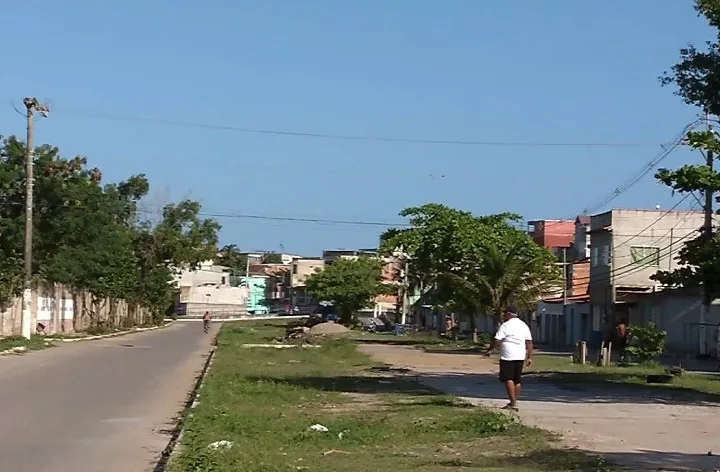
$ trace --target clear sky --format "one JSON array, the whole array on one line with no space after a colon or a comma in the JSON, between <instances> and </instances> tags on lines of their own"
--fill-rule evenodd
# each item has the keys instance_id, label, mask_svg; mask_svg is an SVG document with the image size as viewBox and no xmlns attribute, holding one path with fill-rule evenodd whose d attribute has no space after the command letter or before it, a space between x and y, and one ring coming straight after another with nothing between
<instances>
[{"instance_id":1,"label":"clear sky","mask_svg":"<svg viewBox=\"0 0 720 472\"><path fill-rule=\"evenodd\" d=\"M436 201L482 214L514 210L528 219L572 217L622 184L672 140L696 114L656 78L677 60L679 47L712 39L712 32L694 12L691 0L536 1L447 0L205 0L154 0L127 2L99 0L29 0L2 4L0 95L0 134L24 134L24 121L10 106L27 95L50 101L54 112L37 125L36 142L56 144L66 156L85 155L110 181L145 172L151 180L151 206L186 197L198 198L211 213L394 222L401 208ZM221 242L247 248L318 254L322 249L375 247L381 227L222 218ZM434 140L564 143L639 143L626 147L450 145L326 139L175 126L129 119L125 116L181 121L207 125L314 133ZM671 207L678 200L650 174L606 207ZM689 151L677 151L662 162L673 167L702 157Z\"/></svg>"}]
</instances>

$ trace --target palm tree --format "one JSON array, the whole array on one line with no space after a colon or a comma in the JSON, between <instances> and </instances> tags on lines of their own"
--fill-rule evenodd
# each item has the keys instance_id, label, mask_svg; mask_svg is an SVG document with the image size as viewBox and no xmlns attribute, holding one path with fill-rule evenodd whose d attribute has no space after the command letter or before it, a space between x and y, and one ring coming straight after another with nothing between
<instances>
[{"instance_id":1,"label":"palm tree","mask_svg":"<svg viewBox=\"0 0 720 472\"><path fill-rule=\"evenodd\" d=\"M551 253L542 247L531 244L520 238L507 249L501 247L497 244L489 244L483 252L481 261L472 267L457 271L444 273L444 278L451 289L453 298L458 305L470 310L474 313L484 313L492 317L497 324L501 323L502 316L509 305L513 304L520 309L527 309L535 305L542 296L556 289L562 282L562 278ZM471 329L473 333L473 341L477 343L477 328L475 324L475 317L471 316Z\"/></svg>"}]
</instances>

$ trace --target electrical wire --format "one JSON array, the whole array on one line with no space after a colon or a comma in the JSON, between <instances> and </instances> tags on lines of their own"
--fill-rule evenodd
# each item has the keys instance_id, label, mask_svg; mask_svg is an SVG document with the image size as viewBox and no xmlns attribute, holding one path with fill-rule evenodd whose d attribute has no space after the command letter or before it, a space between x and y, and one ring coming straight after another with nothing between
<instances>
[{"instance_id":1,"label":"electrical wire","mask_svg":"<svg viewBox=\"0 0 720 472\"><path fill-rule=\"evenodd\" d=\"M608 279L622 276L626 276L639 271L647 269L648 265L639 265L638 262L631 262L629 263L612 269L606 274ZM695 235L693 233L689 233L673 241L668 245L658 250L658 257L661 258L675 254L682 250L682 246L672 249L674 245L687 239ZM590 276L573 279L573 283L578 282L584 282L586 281L591 282L591 276ZM670 253L663 253L669 249L670 249ZM603 275L603 280L605 279L605 275Z\"/></svg>"},{"instance_id":2,"label":"electrical wire","mask_svg":"<svg viewBox=\"0 0 720 472\"><path fill-rule=\"evenodd\" d=\"M60 107L53 111L88 117L182 127L257 134L353 141L366 141L413 144L440 145L529 147L645 147L659 145L656 143L608 142L538 142L470 140L428 139L336 134L313 132L306 132L209 124L148 117L114 114L96 110L83 110Z\"/></svg>"},{"instance_id":3,"label":"electrical wire","mask_svg":"<svg viewBox=\"0 0 720 472\"><path fill-rule=\"evenodd\" d=\"M683 143L686 137L687 133L694 129L703 119L698 118L683 128L683 129L668 146L664 147L662 151L652 158L621 185L595 203L585 208L580 214L590 214L604 207L621 195L626 192L636 184L644 177L653 170L676 149Z\"/></svg>"}]
</instances>

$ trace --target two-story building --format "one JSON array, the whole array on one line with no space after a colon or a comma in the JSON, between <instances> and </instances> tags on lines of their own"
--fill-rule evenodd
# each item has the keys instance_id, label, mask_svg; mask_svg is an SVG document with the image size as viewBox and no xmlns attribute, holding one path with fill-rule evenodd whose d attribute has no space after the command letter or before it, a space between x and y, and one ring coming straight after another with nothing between
<instances>
[{"instance_id":1,"label":"two-story building","mask_svg":"<svg viewBox=\"0 0 720 472\"><path fill-rule=\"evenodd\" d=\"M650 278L660 270L672 271L678 268L677 256L685 242L697 236L705 218L701 211L640 210L614 209L591 217L590 234L592 238L590 261L590 277L589 292L591 308L591 325L588 336L591 342L599 343L618 321L630 322L639 321L642 308L638 303L642 296L662 291L666 288Z\"/></svg>"}]
</instances>

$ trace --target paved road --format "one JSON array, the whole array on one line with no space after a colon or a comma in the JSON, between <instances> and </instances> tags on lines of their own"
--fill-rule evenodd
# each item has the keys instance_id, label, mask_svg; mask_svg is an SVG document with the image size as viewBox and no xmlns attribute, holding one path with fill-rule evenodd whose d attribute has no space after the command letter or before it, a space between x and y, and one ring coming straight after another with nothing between
<instances>
[{"instance_id":1,"label":"paved road","mask_svg":"<svg viewBox=\"0 0 720 472\"><path fill-rule=\"evenodd\" d=\"M0 469L15 472L150 472L169 439L164 431L174 427L174 418L181 409L210 349L211 335L204 336L200 323L174 324L166 328L115 338L64 344L58 347L25 355L0 357Z\"/></svg>"}]
</instances>

